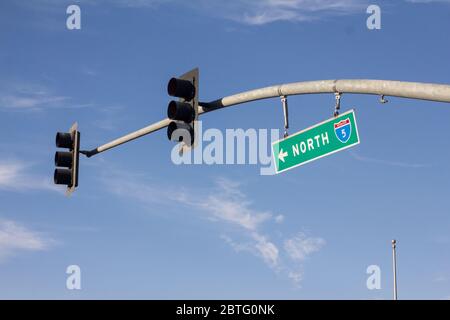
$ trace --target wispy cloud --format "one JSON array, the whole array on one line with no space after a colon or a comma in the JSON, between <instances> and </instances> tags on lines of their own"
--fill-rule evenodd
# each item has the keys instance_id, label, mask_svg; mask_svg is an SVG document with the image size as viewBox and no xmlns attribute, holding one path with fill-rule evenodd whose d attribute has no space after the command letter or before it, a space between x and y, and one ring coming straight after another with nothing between
<instances>
[{"instance_id":1,"label":"wispy cloud","mask_svg":"<svg viewBox=\"0 0 450 320\"><path fill-rule=\"evenodd\" d=\"M84 75L86 75L91 77L95 77L99 75L98 71L97 71L90 67L89 67L84 66L80 68L81 73Z\"/></svg>"},{"instance_id":2,"label":"wispy cloud","mask_svg":"<svg viewBox=\"0 0 450 320\"><path fill-rule=\"evenodd\" d=\"M297 286L303 278L303 264L307 257L322 248L326 241L321 238L315 238L309 237L304 233L299 233L295 236L284 240L284 246L278 245L267 233L262 231L266 227L271 224L283 222L284 216L268 211L256 209L252 207L253 204L245 193L242 192L240 183L223 178L216 180L217 190L213 190L210 194L195 202L190 201L186 202L198 209L201 209L209 215L211 220L225 223L239 228L235 235L242 240L238 241L233 240L230 235L222 235L222 238L238 252L247 251L259 257L271 268L277 273L282 272L292 279ZM183 197L179 199L187 199L187 197Z\"/></svg>"},{"instance_id":3,"label":"wispy cloud","mask_svg":"<svg viewBox=\"0 0 450 320\"><path fill-rule=\"evenodd\" d=\"M123 113L124 107L120 106L105 106L103 107L97 107L96 110L98 114L98 119L92 121L93 126L100 129L109 131L117 129L119 124L123 121L124 117L127 117Z\"/></svg>"},{"instance_id":4,"label":"wispy cloud","mask_svg":"<svg viewBox=\"0 0 450 320\"><path fill-rule=\"evenodd\" d=\"M0 109L18 111L38 111L51 108L54 109L70 109L90 107L93 105L91 104L80 104L74 103L72 98L67 96L55 94L49 89L41 85L27 84L21 83L23 84L3 85L0 91Z\"/></svg>"},{"instance_id":5,"label":"wispy cloud","mask_svg":"<svg viewBox=\"0 0 450 320\"><path fill-rule=\"evenodd\" d=\"M200 190L186 192L174 189L170 186L157 187L146 181L142 176L118 171L114 174L104 178L104 182L111 192L117 195L142 202L146 204L179 205L195 209L194 212L198 212L209 221L223 226L220 237L237 252L248 252L262 259L263 262L277 273L281 272L293 280L294 284L299 285L303 275L303 264L308 257L322 248L326 241L321 238L308 237L305 233L299 233L293 237L282 240L280 244L273 240L267 231L263 231L283 222L284 216L265 210L256 209L254 204L242 190L242 185L235 181L223 178L216 179L214 188L210 188L206 193ZM120 179L116 178L118 173Z\"/></svg>"},{"instance_id":6,"label":"wispy cloud","mask_svg":"<svg viewBox=\"0 0 450 320\"><path fill-rule=\"evenodd\" d=\"M213 17L230 20L242 24L255 26L259 26L277 22L289 22L296 23L312 21L334 16L339 16L353 14L366 14L366 8L374 1L366 0L235 0L231 1L213 0L193 0L189 1L179 0L77 0L73 1L66 1L67 5L75 3L82 6L87 5L111 5L121 9L127 8L134 9L143 9L158 10L168 5L175 5L180 7L184 10L189 10L196 13L202 14L209 18ZM31 1L17 2L21 5L26 6L35 10L51 9L60 6L62 0L41 0L39 1ZM449 4L450 0L402 0L405 2L413 4L435 4L440 3Z\"/></svg>"},{"instance_id":7,"label":"wispy cloud","mask_svg":"<svg viewBox=\"0 0 450 320\"><path fill-rule=\"evenodd\" d=\"M260 1L241 1L242 9L243 14L236 13L232 16L233 20L239 21L251 25L260 25L280 21L284 21L299 22L315 20L325 16L349 14L354 13L363 8L363 4L367 1L359 0L339 0L335 1L331 0L264 0Z\"/></svg>"},{"instance_id":8,"label":"wispy cloud","mask_svg":"<svg viewBox=\"0 0 450 320\"><path fill-rule=\"evenodd\" d=\"M199 12L211 17L217 17L235 21L244 24L258 26L280 21L295 22L306 22L321 19L325 17L346 15L351 14L366 14L366 9L372 2L368 0L236 0L232 1L210 0L195 0L191 1L169 0L114 0L115 4L122 7L147 8L158 8L164 4L175 4L187 7L191 10ZM405 0L406 2L415 3L450 3L450 0Z\"/></svg>"},{"instance_id":9,"label":"wispy cloud","mask_svg":"<svg viewBox=\"0 0 450 320\"><path fill-rule=\"evenodd\" d=\"M280 223L284 222L284 215L280 214L275 217L275 222Z\"/></svg>"},{"instance_id":10,"label":"wispy cloud","mask_svg":"<svg viewBox=\"0 0 450 320\"><path fill-rule=\"evenodd\" d=\"M10 220L0 219L0 262L4 262L8 258L20 251L41 251L47 249L55 242L41 233L32 230L17 222Z\"/></svg>"},{"instance_id":11,"label":"wispy cloud","mask_svg":"<svg viewBox=\"0 0 450 320\"><path fill-rule=\"evenodd\" d=\"M287 272L288 277L298 286L303 278L303 266L304 262L309 256L315 252L319 251L326 243L323 238L315 237L308 237L305 233L300 232L292 238L285 241L284 244L284 249L289 257L294 263L295 268L290 268Z\"/></svg>"},{"instance_id":12,"label":"wispy cloud","mask_svg":"<svg viewBox=\"0 0 450 320\"><path fill-rule=\"evenodd\" d=\"M67 97L57 96L51 96L43 94L36 94L20 95L9 94L1 96L0 101L1 105L5 108L26 109L39 109L43 107L53 106L61 103L67 100Z\"/></svg>"},{"instance_id":13,"label":"wispy cloud","mask_svg":"<svg viewBox=\"0 0 450 320\"><path fill-rule=\"evenodd\" d=\"M239 190L239 183L221 178L216 181L216 183L220 192L210 194L204 199L199 200L193 205L204 210L210 214L212 219L217 220L221 220L241 227L250 231L254 231L258 229L261 224L273 218L273 214L270 212L255 210L251 208L251 201Z\"/></svg>"},{"instance_id":14,"label":"wispy cloud","mask_svg":"<svg viewBox=\"0 0 450 320\"><path fill-rule=\"evenodd\" d=\"M290 258L296 261L303 261L310 255L315 252L320 250L325 244L324 239L320 238L315 238L307 237L304 232L300 232L294 237L285 241L284 247Z\"/></svg>"},{"instance_id":15,"label":"wispy cloud","mask_svg":"<svg viewBox=\"0 0 450 320\"><path fill-rule=\"evenodd\" d=\"M122 7L139 8L147 7L148 8L153 8L161 4L166 3L174 2L176 0L108 0L109 2L113 2L117 5Z\"/></svg>"},{"instance_id":16,"label":"wispy cloud","mask_svg":"<svg viewBox=\"0 0 450 320\"><path fill-rule=\"evenodd\" d=\"M196 0L183 5L189 6L194 10L203 12L209 16L224 18L230 20L249 25L263 25L279 21L302 22L320 19L326 16L349 14L359 12L365 12L361 10L369 3L365 0L242 0L230 1L208 0Z\"/></svg>"},{"instance_id":17,"label":"wispy cloud","mask_svg":"<svg viewBox=\"0 0 450 320\"><path fill-rule=\"evenodd\" d=\"M438 276L436 276L433 280L433 282L440 283L445 283L450 281L450 278L448 276L440 275Z\"/></svg>"},{"instance_id":18,"label":"wispy cloud","mask_svg":"<svg viewBox=\"0 0 450 320\"><path fill-rule=\"evenodd\" d=\"M158 9L165 5L175 5L182 6L184 10L189 10L199 13L209 17L216 17L234 21L244 24L251 25L262 25L279 21L301 22L315 20L327 16L349 14L359 12L366 12L363 10L368 4L368 0L235 0L231 1L213 0L195 0L189 1L171 0L80 0L77 3L81 5L114 5L119 8ZM40 4L49 7L53 6L61 1L51 0L41 0Z\"/></svg>"},{"instance_id":19,"label":"wispy cloud","mask_svg":"<svg viewBox=\"0 0 450 320\"><path fill-rule=\"evenodd\" d=\"M349 154L355 159L359 161L364 162L375 164L390 166L406 168L423 168L432 166L430 164L414 163L397 161L387 160L380 159L363 156L360 155L352 151Z\"/></svg>"},{"instance_id":20,"label":"wispy cloud","mask_svg":"<svg viewBox=\"0 0 450 320\"><path fill-rule=\"evenodd\" d=\"M213 0L195 0L191 1L171 0L114 0L115 4L122 7L147 8L158 8L163 4L174 4L186 6L191 10L199 12L211 17L216 17L223 18L244 24L258 26L281 21L294 22L294 23L311 21L321 19L325 17L346 15L353 14L366 14L366 8L374 1L364 0L235 0L231 1ZM450 0L405 0L406 2L415 3L450 3Z\"/></svg>"},{"instance_id":21,"label":"wispy cloud","mask_svg":"<svg viewBox=\"0 0 450 320\"><path fill-rule=\"evenodd\" d=\"M437 244L441 245L445 245L450 244L450 236L446 235L433 235L431 239L431 241Z\"/></svg>"},{"instance_id":22,"label":"wispy cloud","mask_svg":"<svg viewBox=\"0 0 450 320\"><path fill-rule=\"evenodd\" d=\"M366 8L374 1L366 0L235 0L231 1L213 0L193 0L189 1L177 0L78 0L74 1L67 1L67 5L75 3L82 6L89 5L103 5L114 6L120 9L128 8L133 9L140 9L159 10L169 5L174 6L179 6L184 10L188 10L211 18L212 17L234 21L241 24L255 26L259 26L277 22L284 22L299 23L323 19L328 17L355 14L366 14ZM18 2L22 5L35 9L43 10L43 8L49 9L60 6L61 0L42 0L38 1ZM450 0L404 0L404 2L415 4L450 3Z\"/></svg>"},{"instance_id":23,"label":"wispy cloud","mask_svg":"<svg viewBox=\"0 0 450 320\"><path fill-rule=\"evenodd\" d=\"M30 169L34 165L16 159L14 160L0 160L0 190L13 191L45 190L61 192L60 188L57 188L52 182L50 177L42 176L32 173Z\"/></svg>"},{"instance_id":24,"label":"wispy cloud","mask_svg":"<svg viewBox=\"0 0 450 320\"><path fill-rule=\"evenodd\" d=\"M427 3L425 4L432 3L450 3L450 0L405 0L406 2L415 3Z\"/></svg>"}]
</instances>

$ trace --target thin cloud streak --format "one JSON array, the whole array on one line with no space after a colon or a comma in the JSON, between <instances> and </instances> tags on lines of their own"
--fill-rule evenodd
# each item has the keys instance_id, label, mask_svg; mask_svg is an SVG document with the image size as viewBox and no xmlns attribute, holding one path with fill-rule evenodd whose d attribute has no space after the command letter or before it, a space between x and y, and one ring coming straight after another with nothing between
<instances>
[{"instance_id":1,"label":"thin cloud streak","mask_svg":"<svg viewBox=\"0 0 450 320\"><path fill-rule=\"evenodd\" d=\"M113 5L121 9L127 8L134 9L141 9L156 10L164 6L173 5L181 6L189 10L203 14L209 17L215 17L234 21L242 24L258 26L280 21L297 22L302 22L316 20L327 16L349 14L360 12L364 13L366 8L369 3L368 0L237 0L231 1L209 0L195 0L191 1L171 0L92 0L80 0L75 3L81 6L88 5ZM53 0L42 0L29 5L30 8L39 4L38 9L55 7L61 1Z\"/></svg>"},{"instance_id":2,"label":"thin cloud streak","mask_svg":"<svg viewBox=\"0 0 450 320\"><path fill-rule=\"evenodd\" d=\"M382 165L398 167L407 168L422 168L431 167L431 165L430 164L410 163L405 162L401 162L386 160L372 158L359 155L352 151L348 153L356 160L363 162Z\"/></svg>"},{"instance_id":3,"label":"thin cloud streak","mask_svg":"<svg viewBox=\"0 0 450 320\"><path fill-rule=\"evenodd\" d=\"M7 111L41 111L47 109L74 109L91 107L94 105L90 103L79 104L74 102L71 97L55 94L52 91L45 87L40 85L28 84L23 83L21 84L16 84L7 86L0 90L0 109Z\"/></svg>"},{"instance_id":4,"label":"thin cloud streak","mask_svg":"<svg viewBox=\"0 0 450 320\"><path fill-rule=\"evenodd\" d=\"M0 219L0 263L5 261L19 251L41 251L49 249L54 242L53 240L48 238L42 234L32 230L17 222L10 220Z\"/></svg>"},{"instance_id":5,"label":"thin cloud streak","mask_svg":"<svg viewBox=\"0 0 450 320\"><path fill-rule=\"evenodd\" d=\"M407 2L421 4L440 3L450 3L450 0L404 0Z\"/></svg>"},{"instance_id":6,"label":"thin cloud streak","mask_svg":"<svg viewBox=\"0 0 450 320\"><path fill-rule=\"evenodd\" d=\"M109 167L107 176L101 178L107 189L114 194L129 199L137 200L148 205L153 204L168 206L172 205L181 206L194 209L194 212L200 212L208 220L223 226L223 231L234 233L232 238L229 234L223 233L219 236L237 252L248 252L260 258L269 267L277 273L282 273L292 280L295 285L299 286L303 276L303 264L310 255L318 251L326 244L322 238L311 238L301 232L291 238L284 239L284 244L277 245L263 229L271 226L279 225L283 222L284 216L274 214L270 211L255 209L253 203L242 190L242 185L238 182L223 178L216 179L215 186L206 193L199 190L186 192L175 189L169 186L155 186L145 181L143 176L115 170ZM232 239L237 237L239 241Z\"/></svg>"},{"instance_id":7,"label":"thin cloud streak","mask_svg":"<svg viewBox=\"0 0 450 320\"><path fill-rule=\"evenodd\" d=\"M300 23L318 20L329 17L356 14L366 14L366 9L372 2L368 0L235 0L231 1L209 0L195 0L189 1L171 0L79 0L74 2L81 6L90 5L100 6L103 5L113 5L120 9L128 8L135 9L157 10L164 6L173 5L181 6L188 10L202 14L208 17L214 17L233 21L241 24L253 26L260 26L277 22L283 22ZM35 10L52 10L60 4L61 0L42 0L40 1L24 2L19 4ZM412 4L449 4L450 0L404 0L404 2ZM67 5L74 3L72 2L67 2Z\"/></svg>"},{"instance_id":8,"label":"thin cloud streak","mask_svg":"<svg viewBox=\"0 0 450 320\"><path fill-rule=\"evenodd\" d=\"M20 160L11 160L7 161L3 160L0 163L0 190L9 191L21 192L33 190L45 190L49 191L62 192L61 189L54 185L50 177L39 176L30 172L30 168L33 164L28 164Z\"/></svg>"}]
</instances>

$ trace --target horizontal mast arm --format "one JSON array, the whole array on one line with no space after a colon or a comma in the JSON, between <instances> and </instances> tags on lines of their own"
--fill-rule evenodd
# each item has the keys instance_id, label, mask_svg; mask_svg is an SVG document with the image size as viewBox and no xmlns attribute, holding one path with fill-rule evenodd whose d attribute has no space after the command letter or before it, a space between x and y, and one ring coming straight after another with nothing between
<instances>
[{"instance_id":1,"label":"horizontal mast arm","mask_svg":"<svg viewBox=\"0 0 450 320\"><path fill-rule=\"evenodd\" d=\"M221 108L257 100L292 95L335 93L342 93L365 94L381 95L442 102L450 102L450 85L427 83L408 82L384 80L366 80L327 80L300 82L272 86L248 91L230 96L202 105L205 113L206 112Z\"/></svg>"},{"instance_id":2,"label":"horizontal mast arm","mask_svg":"<svg viewBox=\"0 0 450 320\"><path fill-rule=\"evenodd\" d=\"M200 102L199 114L205 113L226 107L245 103L258 100L284 96L310 94L337 93L366 94L391 96L414 99L444 102L450 103L450 85L429 83L424 83L382 80L325 80L301 82L277 85L244 92L222 98L208 103ZM89 151L80 151L84 154L89 157L156 131L168 126L171 120L167 118L119 138Z\"/></svg>"}]
</instances>

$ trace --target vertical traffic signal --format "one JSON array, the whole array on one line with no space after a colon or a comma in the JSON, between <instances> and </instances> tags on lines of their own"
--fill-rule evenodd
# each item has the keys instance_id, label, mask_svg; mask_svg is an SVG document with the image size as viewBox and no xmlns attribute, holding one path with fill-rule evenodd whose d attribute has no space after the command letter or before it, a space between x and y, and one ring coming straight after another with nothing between
<instances>
[{"instance_id":1,"label":"vertical traffic signal","mask_svg":"<svg viewBox=\"0 0 450 320\"><path fill-rule=\"evenodd\" d=\"M54 172L54 183L68 186L66 194L68 195L73 192L78 185L78 169L79 159L80 137L80 133L77 128L77 123L75 123L68 132L58 132L56 135L56 147L68 149L68 151L57 151L55 154L55 166L57 167Z\"/></svg>"},{"instance_id":2,"label":"vertical traffic signal","mask_svg":"<svg viewBox=\"0 0 450 320\"><path fill-rule=\"evenodd\" d=\"M167 111L168 118L172 120L168 126L167 133L169 140L180 142L189 147L193 147L195 144L197 134L198 104L199 72L198 68L196 68L178 78L171 78L168 84L168 95L179 98L178 101L170 100Z\"/></svg>"}]
</instances>

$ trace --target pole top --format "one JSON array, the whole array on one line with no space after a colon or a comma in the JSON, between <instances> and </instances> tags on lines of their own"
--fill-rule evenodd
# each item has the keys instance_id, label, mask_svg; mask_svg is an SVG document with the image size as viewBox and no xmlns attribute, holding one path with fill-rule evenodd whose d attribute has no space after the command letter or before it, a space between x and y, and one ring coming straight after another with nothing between
<instances>
[{"instance_id":1,"label":"pole top","mask_svg":"<svg viewBox=\"0 0 450 320\"><path fill-rule=\"evenodd\" d=\"M394 238L392 241L392 246L395 247L397 242Z\"/></svg>"}]
</instances>

